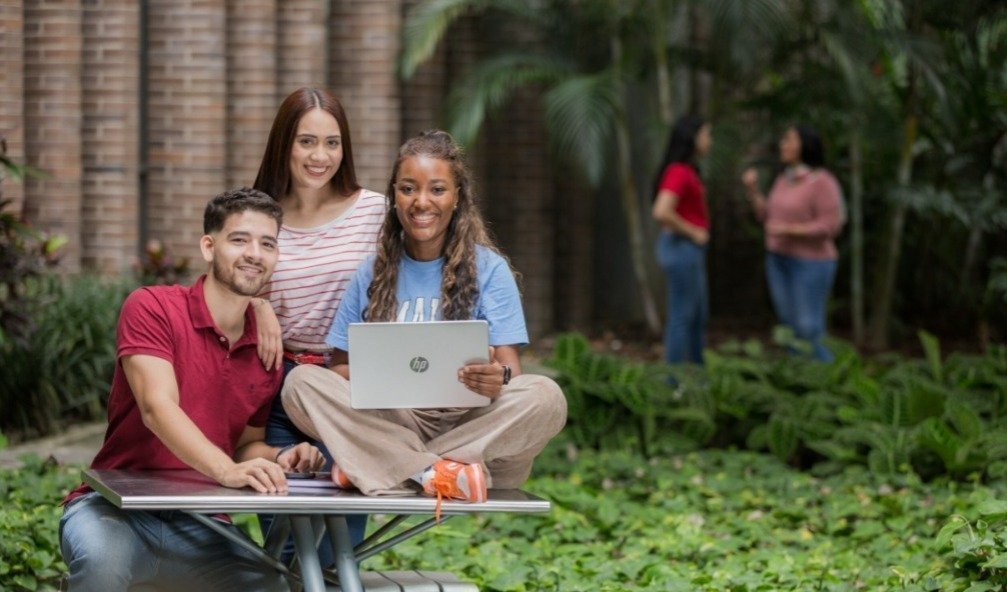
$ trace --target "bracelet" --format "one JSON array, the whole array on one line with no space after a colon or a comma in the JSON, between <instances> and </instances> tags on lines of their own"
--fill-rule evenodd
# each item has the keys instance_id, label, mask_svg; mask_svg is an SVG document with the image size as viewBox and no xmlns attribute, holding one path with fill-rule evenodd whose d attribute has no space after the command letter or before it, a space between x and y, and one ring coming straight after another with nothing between
<instances>
[{"instance_id":1,"label":"bracelet","mask_svg":"<svg viewBox=\"0 0 1007 592\"><path fill-rule=\"evenodd\" d=\"M502 365L503 371L503 378L502 385L508 385L511 379L512 375L512 371L509 365Z\"/></svg>"},{"instance_id":2,"label":"bracelet","mask_svg":"<svg viewBox=\"0 0 1007 592\"><path fill-rule=\"evenodd\" d=\"M274 458L274 462L278 464L278 460L281 455L287 451L297 446L297 444L289 444L279 449Z\"/></svg>"}]
</instances>

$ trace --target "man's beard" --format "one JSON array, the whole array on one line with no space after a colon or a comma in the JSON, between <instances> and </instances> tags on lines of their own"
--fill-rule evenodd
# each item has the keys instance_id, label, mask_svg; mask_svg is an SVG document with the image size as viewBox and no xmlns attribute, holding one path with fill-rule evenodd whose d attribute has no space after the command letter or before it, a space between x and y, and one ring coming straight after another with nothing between
<instances>
[{"instance_id":1,"label":"man's beard","mask_svg":"<svg viewBox=\"0 0 1007 592\"><path fill-rule=\"evenodd\" d=\"M245 279L233 266L225 268L223 263L215 258L212 264L212 272L215 280L236 294L243 296L256 296L261 292L262 288L268 281L269 277L264 270L258 280L252 279ZM261 269L263 266L257 266Z\"/></svg>"}]
</instances>

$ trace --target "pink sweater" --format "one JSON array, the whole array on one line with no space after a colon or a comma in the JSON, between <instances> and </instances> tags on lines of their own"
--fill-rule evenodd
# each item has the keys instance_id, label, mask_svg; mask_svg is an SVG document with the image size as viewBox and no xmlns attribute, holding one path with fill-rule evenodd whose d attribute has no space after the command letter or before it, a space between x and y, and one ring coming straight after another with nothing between
<instances>
[{"instance_id":1,"label":"pink sweater","mask_svg":"<svg viewBox=\"0 0 1007 592\"><path fill-rule=\"evenodd\" d=\"M767 197L765 224L781 223L798 225L806 232L807 236L777 235L766 234L765 245L768 252L809 259L836 259L838 255L834 240L841 230L845 220L840 186L834 176L825 169L819 168L791 176L786 173L780 174L775 181Z\"/></svg>"}]
</instances>

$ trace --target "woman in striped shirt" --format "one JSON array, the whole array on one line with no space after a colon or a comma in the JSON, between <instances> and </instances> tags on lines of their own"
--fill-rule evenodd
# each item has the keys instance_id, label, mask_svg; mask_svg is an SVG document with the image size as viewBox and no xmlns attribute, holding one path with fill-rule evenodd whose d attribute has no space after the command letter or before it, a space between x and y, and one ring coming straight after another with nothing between
<instances>
[{"instance_id":1,"label":"woman in striped shirt","mask_svg":"<svg viewBox=\"0 0 1007 592\"><path fill-rule=\"evenodd\" d=\"M256 304L256 319L259 325L260 354L266 367L284 367L284 375L299 364L326 364L330 350L324 340L347 285L361 262L376 249L376 242L387 208L384 195L360 187L356 180L350 131L345 111L337 98L325 90L305 87L295 91L284 100L275 117L254 187L277 199L285 216L279 234L280 256L270 282ZM310 440L287 419L277 395L266 431L266 441L275 446L287 446ZM361 538L366 517L350 520L354 537Z\"/></svg>"}]
</instances>

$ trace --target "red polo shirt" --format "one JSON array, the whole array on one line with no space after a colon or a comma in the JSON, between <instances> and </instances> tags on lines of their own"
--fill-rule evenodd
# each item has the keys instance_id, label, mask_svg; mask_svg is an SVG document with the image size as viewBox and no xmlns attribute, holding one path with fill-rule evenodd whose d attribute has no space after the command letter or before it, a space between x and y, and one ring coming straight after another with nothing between
<instances>
[{"instance_id":1,"label":"red polo shirt","mask_svg":"<svg viewBox=\"0 0 1007 592\"><path fill-rule=\"evenodd\" d=\"M676 162L669 165L663 173L659 190L667 190L679 196L675 207L676 213L684 220L703 229L709 229L710 225L704 187L695 168L687 163Z\"/></svg>"},{"instance_id":2,"label":"red polo shirt","mask_svg":"<svg viewBox=\"0 0 1007 592\"><path fill-rule=\"evenodd\" d=\"M139 288L124 301L119 319L117 333L117 358L136 354L155 356L166 360L173 365L179 393L179 406L210 441L231 457L246 426L265 426L271 402L279 387L282 373L265 370L257 355L257 333L252 307L246 310L244 334L233 348L214 323L206 304L203 287L206 276L202 276L191 286L163 286ZM98 469L184 469L191 468L176 457L143 423L138 406L121 366L117 362L108 403L108 426L103 444L90 467ZM67 494L64 504L90 490L85 484Z\"/></svg>"}]
</instances>

